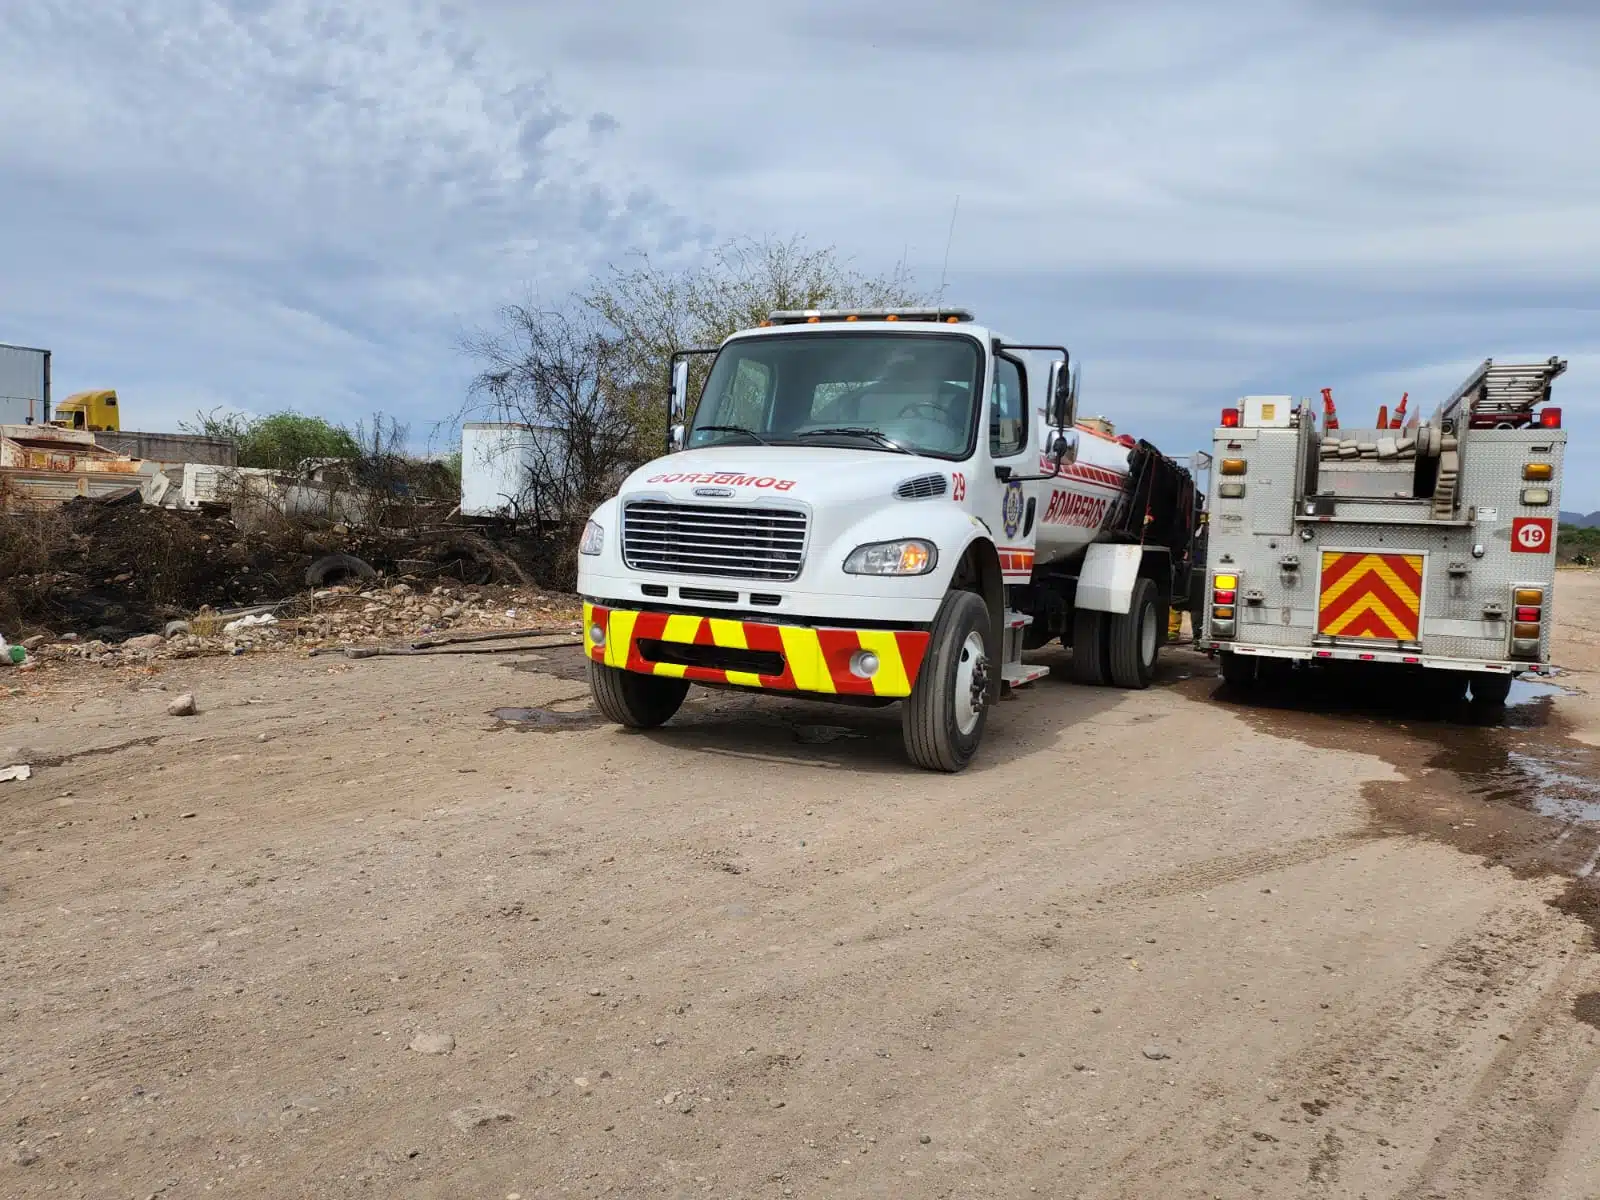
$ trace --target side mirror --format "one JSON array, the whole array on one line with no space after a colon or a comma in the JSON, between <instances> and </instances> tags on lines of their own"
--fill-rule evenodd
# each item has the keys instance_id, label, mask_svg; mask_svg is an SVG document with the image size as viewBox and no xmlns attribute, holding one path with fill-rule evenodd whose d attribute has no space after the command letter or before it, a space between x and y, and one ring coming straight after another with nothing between
<instances>
[{"instance_id":1,"label":"side mirror","mask_svg":"<svg viewBox=\"0 0 1600 1200\"><path fill-rule=\"evenodd\" d=\"M1072 424L1072 415L1073 389L1068 364L1065 360L1057 360L1051 363L1048 386L1049 404L1048 415L1049 423L1061 430Z\"/></svg>"},{"instance_id":2,"label":"side mirror","mask_svg":"<svg viewBox=\"0 0 1600 1200\"><path fill-rule=\"evenodd\" d=\"M689 363L687 358L678 358L673 365L671 381L671 395L669 401L669 419L671 423L681 425L685 419L688 388Z\"/></svg>"},{"instance_id":3,"label":"side mirror","mask_svg":"<svg viewBox=\"0 0 1600 1200\"><path fill-rule=\"evenodd\" d=\"M669 451L676 452L684 448L685 426L681 423L672 425L669 430Z\"/></svg>"}]
</instances>

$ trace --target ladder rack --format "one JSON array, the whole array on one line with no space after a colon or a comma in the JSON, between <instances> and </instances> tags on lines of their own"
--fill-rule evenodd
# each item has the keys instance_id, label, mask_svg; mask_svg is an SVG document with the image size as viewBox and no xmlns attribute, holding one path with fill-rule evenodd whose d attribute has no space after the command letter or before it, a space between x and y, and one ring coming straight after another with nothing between
<instances>
[{"instance_id":1,"label":"ladder rack","mask_svg":"<svg viewBox=\"0 0 1600 1200\"><path fill-rule=\"evenodd\" d=\"M1495 364L1492 359L1486 359L1440 409L1440 418L1448 419L1464 406L1470 427L1517 427L1531 420L1534 408L1548 401L1554 379L1567 369L1566 361L1553 356L1545 362L1516 364Z\"/></svg>"}]
</instances>

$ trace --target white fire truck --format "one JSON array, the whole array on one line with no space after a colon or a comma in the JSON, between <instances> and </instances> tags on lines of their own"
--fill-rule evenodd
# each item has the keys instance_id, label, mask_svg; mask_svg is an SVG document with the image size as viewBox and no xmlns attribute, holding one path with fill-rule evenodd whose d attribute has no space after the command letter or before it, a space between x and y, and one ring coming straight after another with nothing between
<instances>
[{"instance_id":1,"label":"white fire truck","mask_svg":"<svg viewBox=\"0 0 1600 1200\"><path fill-rule=\"evenodd\" d=\"M715 356L687 425L688 357L673 362L671 452L634 472L594 514L582 537L579 576L592 695L603 714L628 727L658 726L678 711L690 684L780 691L859 705L903 702L903 734L910 759L929 770L958 771L973 759L992 704L1006 686L1022 686L1048 671L1022 662L1022 652L1056 638L1073 647L1073 675L1082 682L1147 687L1173 604L1187 606L1205 580L1190 567L1201 496L1185 468L1100 421L1078 423L1067 349L1011 342L956 309L782 312L704 352Z\"/></svg>"},{"instance_id":2,"label":"white fire truck","mask_svg":"<svg viewBox=\"0 0 1600 1200\"><path fill-rule=\"evenodd\" d=\"M1301 666L1326 662L1387 663L1412 668L1444 699L1503 704L1517 673L1548 673L1556 531L1565 436L1560 409L1548 404L1553 381L1567 365L1555 358L1527 365L1484 362L1425 422L1379 412L1373 428L1343 429L1329 390L1323 391L1324 421L1319 430L1312 405L1286 396L1248 396L1221 414L1208 499L1209 598L1198 643L1219 656L1224 679L1241 689Z\"/></svg>"}]
</instances>

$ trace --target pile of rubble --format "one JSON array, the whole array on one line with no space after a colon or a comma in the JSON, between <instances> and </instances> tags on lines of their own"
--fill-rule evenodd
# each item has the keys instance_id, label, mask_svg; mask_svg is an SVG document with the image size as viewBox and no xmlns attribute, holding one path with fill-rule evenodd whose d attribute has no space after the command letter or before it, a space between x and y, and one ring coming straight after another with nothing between
<instances>
[{"instance_id":1,"label":"pile of rubble","mask_svg":"<svg viewBox=\"0 0 1600 1200\"><path fill-rule=\"evenodd\" d=\"M551 559L566 543L565 536L448 525L397 529L369 529L286 521L269 529L242 530L225 517L203 512L175 512L136 503L106 504L79 499L38 518L36 538L49 542L34 552L35 563L5 566L0 554L0 634L19 640L46 630L112 646L145 639L208 605L220 612L279 603L325 580L311 577L315 564L331 556L352 558L365 577L385 576L419 588L450 587L480 590L500 585L527 588L552 581Z\"/></svg>"},{"instance_id":2,"label":"pile of rubble","mask_svg":"<svg viewBox=\"0 0 1600 1200\"><path fill-rule=\"evenodd\" d=\"M187 619L170 621L164 633L145 634L117 643L71 635L38 634L22 642L30 657L20 671L43 665L86 662L106 667L135 666L163 660L275 650L300 650L411 641L450 633L505 631L536 628L571 632L575 637L581 630L581 609L572 596L533 589L498 586L442 585L423 590L403 582L362 587L335 586L303 594L283 603L220 613L206 607Z\"/></svg>"}]
</instances>

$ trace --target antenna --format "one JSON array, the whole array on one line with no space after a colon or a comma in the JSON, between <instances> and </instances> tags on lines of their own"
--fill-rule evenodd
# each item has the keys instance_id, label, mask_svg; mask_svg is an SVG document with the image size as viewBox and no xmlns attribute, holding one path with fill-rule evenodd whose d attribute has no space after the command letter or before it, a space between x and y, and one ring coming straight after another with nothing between
<instances>
[{"instance_id":1,"label":"antenna","mask_svg":"<svg viewBox=\"0 0 1600 1200\"><path fill-rule=\"evenodd\" d=\"M955 198L945 249L940 282L936 302L942 304L946 283L950 250L959 209L959 193Z\"/></svg>"}]
</instances>

